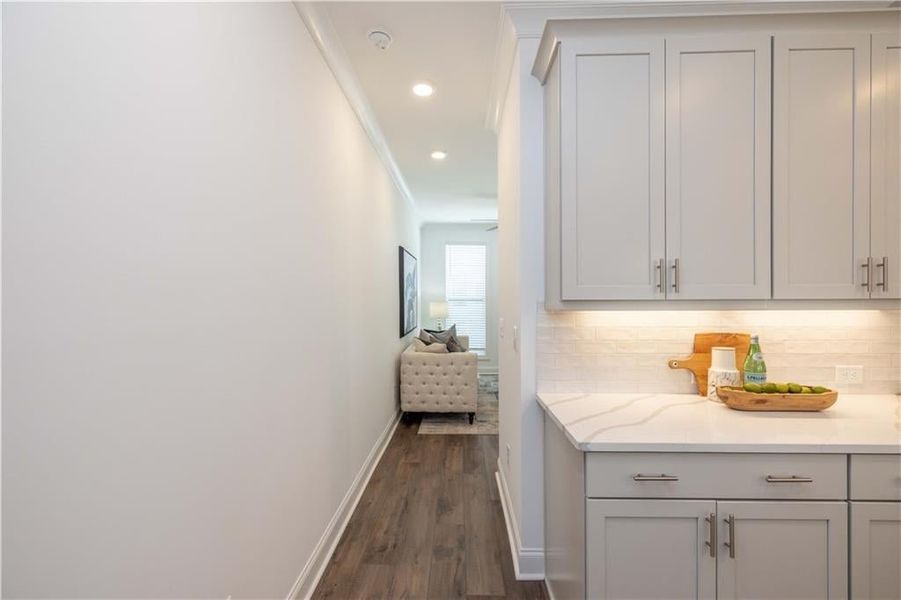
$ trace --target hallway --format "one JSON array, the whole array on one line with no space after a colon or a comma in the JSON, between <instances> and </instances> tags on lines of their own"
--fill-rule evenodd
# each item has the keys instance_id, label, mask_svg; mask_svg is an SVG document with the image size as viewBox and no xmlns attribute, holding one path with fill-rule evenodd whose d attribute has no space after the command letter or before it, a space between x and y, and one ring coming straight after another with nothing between
<instances>
[{"instance_id":1,"label":"hallway","mask_svg":"<svg viewBox=\"0 0 901 600\"><path fill-rule=\"evenodd\" d=\"M499 439L495 436L459 435L417 435L419 418L409 414L400 423L358 505L314 595L315 599L386 598L516 598L537 600L546 598L543 583L515 581L507 536L495 478Z\"/></svg>"}]
</instances>

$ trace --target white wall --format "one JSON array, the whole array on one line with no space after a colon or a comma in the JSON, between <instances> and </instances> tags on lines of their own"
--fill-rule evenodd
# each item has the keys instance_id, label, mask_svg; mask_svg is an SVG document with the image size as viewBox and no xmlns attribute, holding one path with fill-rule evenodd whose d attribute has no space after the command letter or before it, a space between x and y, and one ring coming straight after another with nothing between
<instances>
[{"instance_id":1,"label":"white wall","mask_svg":"<svg viewBox=\"0 0 901 600\"><path fill-rule=\"evenodd\" d=\"M396 358L406 342L398 338L397 244L418 252L418 225L411 207L400 196L291 4L8 4L3 5L3 516L4 597L286 597L376 441L397 412Z\"/></svg>"},{"instance_id":2,"label":"white wall","mask_svg":"<svg viewBox=\"0 0 901 600\"><path fill-rule=\"evenodd\" d=\"M489 224L443 224L433 223L423 225L421 229L421 255L420 259L421 299L420 319L423 325L432 326L436 325L436 320L429 317L429 302L434 301L443 301L445 297L445 246L449 244L462 243L477 243L486 245L487 259L486 320L487 324L486 353L479 363L479 371L486 373L497 372L497 230L488 231Z\"/></svg>"},{"instance_id":3,"label":"white wall","mask_svg":"<svg viewBox=\"0 0 901 600\"><path fill-rule=\"evenodd\" d=\"M543 123L541 85L529 73L538 45L538 39L520 39L498 128L499 316L503 323L499 340L500 389L499 412L499 469L511 512L517 569L520 576L526 578L543 578L543 413L536 401L536 308L543 293Z\"/></svg>"}]
</instances>

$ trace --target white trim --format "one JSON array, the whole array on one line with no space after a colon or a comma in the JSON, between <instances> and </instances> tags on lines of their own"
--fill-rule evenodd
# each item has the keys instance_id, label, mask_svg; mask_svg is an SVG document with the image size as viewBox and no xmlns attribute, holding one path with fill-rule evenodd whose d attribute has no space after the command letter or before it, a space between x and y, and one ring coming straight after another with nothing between
<instances>
[{"instance_id":1,"label":"white trim","mask_svg":"<svg viewBox=\"0 0 901 600\"><path fill-rule=\"evenodd\" d=\"M888 0L813 0L778 1L708 0L587 0L563 0L538 2L522 1L506 2L502 4L498 30L498 38L486 117L486 127L496 132L500 119L519 38L542 38L547 21L553 19L595 19L733 15L818 13L829 12L867 12L899 9L899 2Z\"/></svg>"},{"instance_id":2,"label":"white trim","mask_svg":"<svg viewBox=\"0 0 901 600\"><path fill-rule=\"evenodd\" d=\"M2 514L2 407L2 369L0 369L0 514ZM0 597L2 597L2 538L2 519L0 519ZM2 88L2 12L0 9L0 88ZM2 315L2 266L0 266L0 315ZM0 216L2 213L2 166L0 166ZM0 132L2 132L2 94L0 94ZM0 218L0 249L2 249L2 218ZM0 156L2 156L2 134L0 134ZM2 364L2 342L0 342L0 364ZM2 265L2 250L0 250L0 265ZM2 316L0 316L0 331L2 331Z\"/></svg>"},{"instance_id":3,"label":"white trim","mask_svg":"<svg viewBox=\"0 0 901 600\"><path fill-rule=\"evenodd\" d=\"M499 15L497 31L497 39L492 70L492 78L490 82L485 122L486 128L496 133L502 114L511 77L518 44L517 31L512 21L508 10L502 5Z\"/></svg>"},{"instance_id":4,"label":"white trim","mask_svg":"<svg viewBox=\"0 0 901 600\"><path fill-rule=\"evenodd\" d=\"M325 8L321 6L322 2L309 2L293 1L295 8L321 53L348 102L358 118L372 145L401 195L408 203L417 223L421 224L422 220L411 192L395 160L385 137L356 75Z\"/></svg>"},{"instance_id":5,"label":"white trim","mask_svg":"<svg viewBox=\"0 0 901 600\"><path fill-rule=\"evenodd\" d=\"M544 550L540 548L527 548L522 546L520 534L512 510L512 503L507 486L500 459L498 459L498 469L495 474L509 541L515 576L517 580L530 581L541 581L545 579L544 564Z\"/></svg>"},{"instance_id":6,"label":"white trim","mask_svg":"<svg viewBox=\"0 0 901 600\"><path fill-rule=\"evenodd\" d=\"M315 590L371 477L395 431L402 413L397 412L389 422L377 440L328 525L287 596L287 600L309 599Z\"/></svg>"},{"instance_id":7,"label":"white trim","mask_svg":"<svg viewBox=\"0 0 901 600\"><path fill-rule=\"evenodd\" d=\"M549 600L556 600L556 596L553 592L552 587L550 581L545 580L545 590Z\"/></svg>"}]
</instances>

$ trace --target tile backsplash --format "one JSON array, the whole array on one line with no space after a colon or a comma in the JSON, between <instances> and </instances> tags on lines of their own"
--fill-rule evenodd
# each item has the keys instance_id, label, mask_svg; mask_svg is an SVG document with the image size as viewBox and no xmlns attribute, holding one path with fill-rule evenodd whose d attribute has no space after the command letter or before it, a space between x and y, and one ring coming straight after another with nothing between
<instances>
[{"instance_id":1,"label":"tile backsplash","mask_svg":"<svg viewBox=\"0 0 901 600\"><path fill-rule=\"evenodd\" d=\"M537 391L576 392L623 392L638 391L690 393L696 391L691 374L682 369L674 370L667 366L667 359L689 356L695 332L735 331L759 335L769 379L823 385L854 393L901 393L901 310L855 310L605 311L551 312L539 306L537 336ZM864 369L864 383L857 385L835 384L835 365L861 365Z\"/></svg>"}]
</instances>

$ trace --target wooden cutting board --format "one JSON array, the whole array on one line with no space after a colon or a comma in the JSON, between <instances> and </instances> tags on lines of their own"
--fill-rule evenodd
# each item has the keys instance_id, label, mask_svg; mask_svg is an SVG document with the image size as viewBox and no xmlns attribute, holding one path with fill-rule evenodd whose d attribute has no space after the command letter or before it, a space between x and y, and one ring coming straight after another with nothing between
<instances>
[{"instance_id":1,"label":"wooden cutting board","mask_svg":"<svg viewBox=\"0 0 901 600\"><path fill-rule=\"evenodd\" d=\"M742 374L744 361L747 355L750 344L750 335L745 333L696 333L694 337L693 354L685 359L669 359L668 366L673 369L686 369L694 373L698 393L702 396L707 396L707 376L712 360L712 348L716 346L721 347L733 347L736 351L736 368Z\"/></svg>"}]
</instances>

